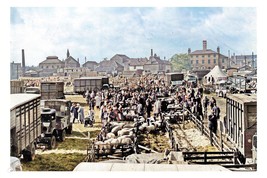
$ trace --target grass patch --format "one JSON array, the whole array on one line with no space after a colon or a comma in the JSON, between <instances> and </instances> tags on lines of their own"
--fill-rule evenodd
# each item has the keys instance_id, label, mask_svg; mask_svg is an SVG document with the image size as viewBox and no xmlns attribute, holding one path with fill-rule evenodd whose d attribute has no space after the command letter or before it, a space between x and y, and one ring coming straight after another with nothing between
<instances>
[{"instance_id":1,"label":"grass patch","mask_svg":"<svg viewBox=\"0 0 267 178\"><path fill-rule=\"evenodd\" d=\"M57 149L72 150L72 149L81 150L85 150L87 149L88 141L89 140L81 139L77 139L69 138L65 138L67 139L63 142L59 142L58 147L57 145Z\"/></svg>"},{"instance_id":2,"label":"grass patch","mask_svg":"<svg viewBox=\"0 0 267 178\"><path fill-rule=\"evenodd\" d=\"M23 171L72 171L78 164L84 160L85 156L85 155L76 153L70 154L56 154L52 153L54 154L42 155L36 155L35 160L30 162L26 162L22 161L22 167Z\"/></svg>"},{"instance_id":3,"label":"grass patch","mask_svg":"<svg viewBox=\"0 0 267 178\"><path fill-rule=\"evenodd\" d=\"M66 136L71 137L80 137L84 138L88 137L88 132L87 131L83 132L73 131L72 134ZM100 133L100 129L98 130L90 131L90 138L96 138L99 133Z\"/></svg>"}]
</instances>

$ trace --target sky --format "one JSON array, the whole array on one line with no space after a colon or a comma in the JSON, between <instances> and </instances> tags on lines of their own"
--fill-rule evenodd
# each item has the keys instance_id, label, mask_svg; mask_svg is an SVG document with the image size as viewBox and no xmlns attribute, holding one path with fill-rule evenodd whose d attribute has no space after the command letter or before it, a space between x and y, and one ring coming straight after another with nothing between
<instances>
[{"instance_id":1,"label":"sky","mask_svg":"<svg viewBox=\"0 0 267 178\"><path fill-rule=\"evenodd\" d=\"M186 53L189 47L193 51L202 48L202 41L207 40L208 48L215 51L219 45L222 54L228 56L228 50L232 54L246 54L257 53L257 12L255 7L167 7L163 8L153 7L101 7L97 8L87 7L10 7L10 61L21 62L21 50L25 49L26 65L37 65L49 56L57 56L61 60L66 58L66 52L69 48L70 55L76 59L78 58L82 65L87 60L93 60L99 62L105 58L110 59L116 54L124 54L131 58L145 57L149 57L151 48L159 57L169 59L175 54Z\"/></svg>"}]
</instances>

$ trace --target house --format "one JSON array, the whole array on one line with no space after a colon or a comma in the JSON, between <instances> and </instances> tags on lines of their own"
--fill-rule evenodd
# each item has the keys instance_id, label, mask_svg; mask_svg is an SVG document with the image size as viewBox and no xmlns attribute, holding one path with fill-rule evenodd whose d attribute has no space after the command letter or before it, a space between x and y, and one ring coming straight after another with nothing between
<instances>
[{"instance_id":1,"label":"house","mask_svg":"<svg viewBox=\"0 0 267 178\"><path fill-rule=\"evenodd\" d=\"M128 70L129 66L128 68L128 63L130 59L129 57L123 54L117 54L113 56L110 60L111 61L117 62L118 63L124 67L124 70Z\"/></svg>"},{"instance_id":2,"label":"house","mask_svg":"<svg viewBox=\"0 0 267 178\"><path fill-rule=\"evenodd\" d=\"M130 58L128 63L128 67L129 71L144 70L144 66L148 61L148 59L146 58Z\"/></svg>"},{"instance_id":3,"label":"house","mask_svg":"<svg viewBox=\"0 0 267 178\"><path fill-rule=\"evenodd\" d=\"M99 64L95 61L88 61L86 62L82 65L82 66L87 68L91 70L92 71L96 70L95 69L98 65Z\"/></svg>"},{"instance_id":4,"label":"house","mask_svg":"<svg viewBox=\"0 0 267 178\"><path fill-rule=\"evenodd\" d=\"M65 63L60 60L59 60L57 56L48 56L45 60L40 63L39 64L39 68L43 70L39 73L40 77L50 76L56 73L57 73L57 69L63 68L65 67Z\"/></svg>"},{"instance_id":5,"label":"house","mask_svg":"<svg viewBox=\"0 0 267 178\"><path fill-rule=\"evenodd\" d=\"M199 50L194 50L196 51L191 52L191 48L188 49L188 52L189 58L191 62L192 70L197 70L202 69L200 70L213 69L217 64L220 68L225 69L226 69L228 65L228 57L225 56L220 53L220 49L218 46L216 52L210 49L207 49L207 41L205 40L203 40L203 49Z\"/></svg>"},{"instance_id":6,"label":"house","mask_svg":"<svg viewBox=\"0 0 267 178\"><path fill-rule=\"evenodd\" d=\"M90 76L90 74L91 70L85 67L66 67L64 68L58 69L57 72L58 76L67 76L72 78L76 78Z\"/></svg>"},{"instance_id":7,"label":"house","mask_svg":"<svg viewBox=\"0 0 267 178\"><path fill-rule=\"evenodd\" d=\"M66 68L79 67L80 67L80 65L79 61L75 60L72 56L71 57L68 49L67 50L67 57L64 61L65 65Z\"/></svg>"},{"instance_id":8,"label":"house","mask_svg":"<svg viewBox=\"0 0 267 178\"><path fill-rule=\"evenodd\" d=\"M231 55L231 62L230 60L231 67L241 68L241 67L245 66L249 66L253 68L257 68L257 55L254 55L252 52L252 55L235 55L235 53L232 57Z\"/></svg>"},{"instance_id":9,"label":"house","mask_svg":"<svg viewBox=\"0 0 267 178\"><path fill-rule=\"evenodd\" d=\"M108 60L104 59L106 60L101 61L97 67L95 68L95 72L96 71L100 74L106 75L107 74L111 74L113 75L118 74L123 72L124 68L124 66L113 60L114 61Z\"/></svg>"},{"instance_id":10,"label":"house","mask_svg":"<svg viewBox=\"0 0 267 178\"><path fill-rule=\"evenodd\" d=\"M144 64L144 71L149 72L153 74L157 74L163 72L163 73L170 72L171 70L171 63L168 61L160 59L160 57L155 54L153 54L153 49L151 49L151 56L150 56L148 61Z\"/></svg>"}]
</instances>

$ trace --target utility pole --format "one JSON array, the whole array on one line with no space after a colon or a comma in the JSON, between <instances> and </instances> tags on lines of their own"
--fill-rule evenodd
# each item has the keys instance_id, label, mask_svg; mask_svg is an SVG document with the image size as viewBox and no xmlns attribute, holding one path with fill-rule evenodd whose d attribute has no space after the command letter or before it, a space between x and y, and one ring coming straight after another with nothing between
<instances>
[{"instance_id":1,"label":"utility pole","mask_svg":"<svg viewBox=\"0 0 267 178\"><path fill-rule=\"evenodd\" d=\"M245 62L245 70L247 70L246 64L247 65L246 55L244 56Z\"/></svg>"},{"instance_id":2,"label":"utility pole","mask_svg":"<svg viewBox=\"0 0 267 178\"><path fill-rule=\"evenodd\" d=\"M227 68L230 68L230 50L228 50L228 55Z\"/></svg>"},{"instance_id":3,"label":"utility pole","mask_svg":"<svg viewBox=\"0 0 267 178\"><path fill-rule=\"evenodd\" d=\"M254 54L252 51L252 69L256 68L255 67Z\"/></svg>"}]
</instances>

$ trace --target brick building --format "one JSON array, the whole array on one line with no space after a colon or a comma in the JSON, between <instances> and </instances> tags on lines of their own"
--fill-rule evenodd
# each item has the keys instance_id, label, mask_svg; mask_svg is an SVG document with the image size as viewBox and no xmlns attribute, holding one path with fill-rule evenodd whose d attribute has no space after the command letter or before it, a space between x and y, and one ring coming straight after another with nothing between
<instances>
[{"instance_id":1,"label":"brick building","mask_svg":"<svg viewBox=\"0 0 267 178\"><path fill-rule=\"evenodd\" d=\"M10 62L10 80L19 79L19 78L22 74L22 68L21 63L15 63L14 60L11 64Z\"/></svg>"},{"instance_id":2,"label":"brick building","mask_svg":"<svg viewBox=\"0 0 267 178\"><path fill-rule=\"evenodd\" d=\"M98 65L99 64L95 61L89 61L85 62L82 66L87 68L93 71L95 70L95 69Z\"/></svg>"},{"instance_id":3,"label":"brick building","mask_svg":"<svg viewBox=\"0 0 267 178\"><path fill-rule=\"evenodd\" d=\"M56 73L57 73L57 69L63 68L65 67L65 63L60 60L59 60L57 56L48 56L43 62L39 63L39 68L42 70L39 75L40 75L40 77L50 76Z\"/></svg>"},{"instance_id":4,"label":"brick building","mask_svg":"<svg viewBox=\"0 0 267 178\"><path fill-rule=\"evenodd\" d=\"M153 49L151 49L151 56L150 56L148 61L144 64L144 71L149 72L153 73L151 74L156 74L162 72L170 72L171 70L171 63L169 61L160 59L160 57L155 54L153 54Z\"/></svg>"},{"instance_id":5,"label":"brick building","mask_svg":"<svg viewBox=\"0 0 267 178\"><path fill-rule=\"evenodd\" d=\"M81 67L80 66L79 60L80 59L76 60L71 56L70 55L69 50L67 50L67 57L64 61L66 69L67 68Z\"/></svg>"},{"instance_id":6,"label":"brick building","mask_svg":"<svg viewBox=\"0 0 267 178\"><path fill-rule=\"evenodd\" d=\"M220 68L225 69L226 69L228 65L228 57L221 54L220 52L220 48L218 46L216 52L210 49L207 49L207 41L205 40L203 40L203 49L199 50L194 50L196 51L191 52L191 48L188 49L188 52L189 58L191 62L192 70L199 70L213 69L217 64Z\"/></svg>"}]
</instances>

